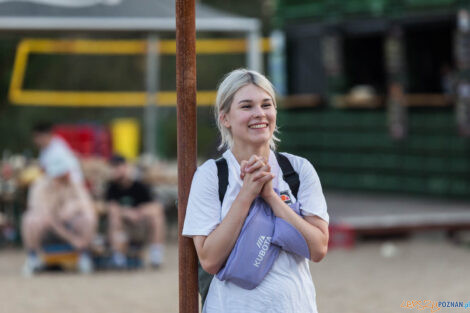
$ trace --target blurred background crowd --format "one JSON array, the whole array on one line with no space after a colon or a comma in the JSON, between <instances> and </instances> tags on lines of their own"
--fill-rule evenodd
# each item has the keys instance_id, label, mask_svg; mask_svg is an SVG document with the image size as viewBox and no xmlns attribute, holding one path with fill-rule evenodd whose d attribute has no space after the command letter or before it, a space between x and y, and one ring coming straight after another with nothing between
<instances>
[{"instance_id":1,"label":"blurred background crowd","mask_svg":"<svg viewBox=\"0 0 470 313\"><path fill-rule=\"evenodd\" d=\"M265 73L274 84L279 97L278 120L281 142L278 149L309 158L320 176L330 212L330 254L322 265L327 271L342 265L337 260L350 257L357 266L370 262L380 267L386 258L398 261L396 271L383 269L390 279L416 267L404 254L415 248L412 238L425 238L434 248L422 251L421 256L443 251L436 259L456 261L446 266L461 270L462 278L470 272L461 265L469 258L470 198L470 0L268 0L244 1L196 0L197 40L198 159L202 160L219 156L217 133L211 110L218 81L233 68L246 67ZM0 242L0 256L11 257L17 264L15 273L29 276L42 269L78 270L83 273L111 269L158 267L162 276L175 261L177 173L176 162L176 98L174 1L167 0L10 0L0 2ZM393 299L395 307L380 306L393 300L378 298L376 305L368 308L364 301L351 302L351 312L397 311L403 298L401 293ZM337 312L337 307L323 300L338 291L332 282L318 278L319 308L325 312ZM436 297L451 281L422 283L426 293L409 291L409 297ZM469 284L455 275L453 294L458 298ZM69 213L54 217L54 207L63 207L66 202ZM444 269L425 258L431 268L428 275ZM380 281L372 281L368 296L380 287ZM378 260L371 251L370 244L377 245ZM398 281L390 290L400 290ZM18 248L25 248L19 258Z\"/></svg>"}]
</instances>

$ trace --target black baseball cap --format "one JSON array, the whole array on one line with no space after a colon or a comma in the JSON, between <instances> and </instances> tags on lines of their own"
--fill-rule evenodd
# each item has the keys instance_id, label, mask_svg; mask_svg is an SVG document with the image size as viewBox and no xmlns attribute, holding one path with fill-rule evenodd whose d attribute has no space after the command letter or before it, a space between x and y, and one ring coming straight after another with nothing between
<instances>
[{"instance_id":1,"label":"black baseball cap","mask_svg":"<svg viewBox=\"0 0 470 313\"><path fill-rule=\"evenodd\" d=\"M126 163L126 160L124 156L118 154L114 154L109 160L109 164L112 166L118 166Z\"/></svg>"}]
</instances>

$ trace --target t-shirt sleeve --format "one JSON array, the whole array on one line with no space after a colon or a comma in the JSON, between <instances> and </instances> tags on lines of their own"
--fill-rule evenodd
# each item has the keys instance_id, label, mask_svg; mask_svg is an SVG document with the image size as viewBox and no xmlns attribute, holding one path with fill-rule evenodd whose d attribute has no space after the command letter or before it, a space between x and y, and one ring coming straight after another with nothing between
<instances>
[{"instance_id":1,"label":"t-shirt sleeve","mask_svg":"<svg viewBox=\"0 0 470 313\"><path fill-rule=\"evenodd\" d=\"M327 206L325 198L322 189L321 185L320 180L312 164L307 160L303 159L303 163L300 170L299 177L300 181L300 185L298 193L298 200L301 205L301 209L304 216L310 216L314 215L318 216L327 222L329 222L329 216L327 210Z\"/></svg>"},{"instance_id":2,"label":"t-shirt sleeve","mask_svg":"<svg viewBox=\"0 0 470 313\"><path fill-rule=\"evenodd\" d=\"M185 236L190 237L197 235L207 236L215 229L220 222L221 210L221 206L218 194L218 180L216 164L214 160L208 160L198 168L194 175L191 186L182 234Z\"/></svg>"}]
</instances>

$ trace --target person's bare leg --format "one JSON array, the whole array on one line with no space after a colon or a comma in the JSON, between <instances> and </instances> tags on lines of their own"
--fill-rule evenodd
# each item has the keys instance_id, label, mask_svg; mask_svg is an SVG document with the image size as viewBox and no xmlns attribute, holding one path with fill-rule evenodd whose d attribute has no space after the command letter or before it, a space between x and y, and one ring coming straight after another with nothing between
<instances>
[{"instance_id":1,"label":"person's bare leg","mask_svg":"<svg viewBox=\"0 0 470 313\"><path fill-rule=\"evenodd\" d=\"M157 202L158 203L154 203L146 205L141 209L142 214L146 219L148 218L151 224L152 232L151 241L150 239L151 244L165 244L166 234L166 222L165 217L164 208L161 204Z\"/></svg>"},{"instance_id":2,"label":"person's bare leg","mask_svg":"<svg viewBox=\"0 0 470 313\"><path fill-rule=\"evenodd\" d=\"M126 237L123 228L123 218L121 214L121 209L118 205L112 204L108 208L108 213L109 225L108 234L111 245L111 249L115 252L125 253L126 247Z\"/></svg>"},{"instance_id":3,"label":"person's bare leg","mask_svg":"<svg viewBox=\"0 0 470 313\"><path fill-rule=\"evenodd\" d=\"M89 215L81 214L74 217L70 222L74 233L80 243L78 248L80 252L80 256L77 265L80 272L84 274L88 274L92 272L94 268L89 249L94 238L96 230L96 217Z\"/></svg>"},{"instance_id":4,"label":"person's bare leg","mask_svg":"<svg viewBox=\"0 0 470 313\"><path fill-rule=\"evenodd\" d=\"M164 207L160 203L156 202L151 204L146 205L140 210L143 218L149 220L152 231L151 243L149 252L150 260L152 266L159 266L163 263L164 251L164 247L166 231L166 223L165 218Z\"/></svg>"},{"instance_id":5,"label":"person's bare leg","mask_svg":"<svg viewBox=\"0 0 470 313\"><path fill-rule=\"evenodd\" d=\"M88 249L90 246L95 236L96 232L96 219L91 216L79 215L73 219L72 223L72 227L75 233L78 237L83 243L83 248Z\"/></svg>"},{"instance_id":6,"label":"person's bare leg","mask_svg":"<svg viewBox=\"0 0 470 313\"><path fill-rule=\"evenodd\" d=\"M49 223L47 218L34 214L29 213L31 212L26 212L23 216L22 221L21 234L22 232L23 243L25 247L28 251L33 251L39 253L41 249L41 242L46 231L50 228Z\"/></svg>"},{"instance_id":7,"label":"person's bare leg","mask_svg":"<svg viewBox=\"0 0 470 313\"><path fill-rule=\"evenodd\" d=\"M39 253L41 249L41 243L45 233L50 227L48 218L38 215L33 214L30 212L23 214L21 231L24 245L27 250L27 257L23 266L22 270L23 276L31 276L42 267L42 262Z\"/></svg>"},{"instance_id":8,"label":"person's bare leg","mask_svg":"<svg viewBox=\"0 0 470 313\"><path fill-rule=\"evenodd\" d=\"M120 206L115 204L110 204L108 207L109 233L108 233L112 251L112 263L116 268L121 269L126 267L127 263L126 253L127 249L127 237L124 231L123 224L124 217Z\"/></svg>"}]
</instances>

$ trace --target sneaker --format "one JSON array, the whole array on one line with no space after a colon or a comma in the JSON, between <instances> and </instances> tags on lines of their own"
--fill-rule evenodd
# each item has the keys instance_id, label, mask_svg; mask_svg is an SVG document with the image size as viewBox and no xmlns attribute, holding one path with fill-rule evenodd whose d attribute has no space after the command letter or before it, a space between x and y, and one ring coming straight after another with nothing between
<instances>
[{"instance_id":1,"label":"sneaker","mask_svg":"<svg viewBox=\"0 0 470 313\"><path fill-rule=\"evenodd\" d=\"M77 266L80 273L84 274L88 274L92 273L94 269L92 260L89 254L85 252L84 252L80 254Z\"/></svg>"},{"instance_id":2,"label":"sneaker","mask_svg":"<svg viewBox=\"0 0 470 313\"><path fill-rule=\"evenodd\" d=\"M36 254L29 253L27 257L23 266L22 271L23 276L27 277L31 277L41 269L43 264L41 258Z\"/></svg>"},{"instance_id":3,"label":"sneaker","mask_svg":"<svg viewBox=\"0 0 470 313\"><path fill-rule=\"evenodd\" d=\"M119 252L113 252L111 259L111 264L113 268L120 269L125 269L127 265L127 259L125 255L123 253Z\"/></svg>"},{"instance_id":4,"label":"sneaker","mask_svg":"<svg viewBox=\"0 0 470 313\"><path fill-rule=\"evenodd\" d=\"M164 254L164 246L161 244L153 244L152 246L151 244L149 251L149 255L150 265L155 268L157 268L161 266L163 262Z\"/></svg>"}]
</instances>

